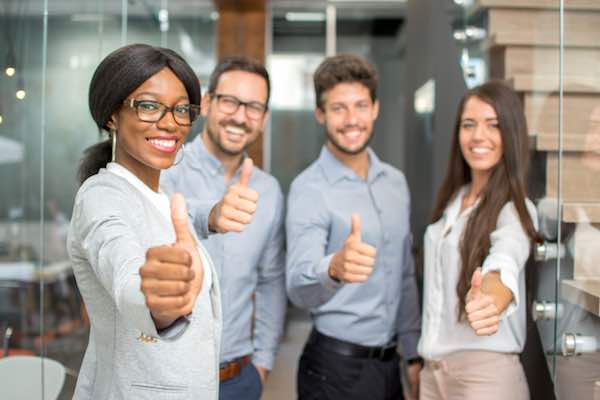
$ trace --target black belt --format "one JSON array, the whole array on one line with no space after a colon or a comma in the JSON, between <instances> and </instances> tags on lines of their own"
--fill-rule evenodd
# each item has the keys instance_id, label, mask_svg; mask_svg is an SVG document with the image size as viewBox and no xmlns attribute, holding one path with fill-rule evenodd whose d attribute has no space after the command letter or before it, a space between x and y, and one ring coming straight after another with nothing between
<instances>
[{"instance_id":1,"label":"black belt","mask_svg":"<svg viewBox=\"0 0 600 400\"><path fill-rule=\"evenodd\" d=\"M321 348L335 353L339 355L358 358L377 359L383 361L389 361L397 354L396 350L397 344L397 336L394 337L390 343L385 346L379 347L372 347L364 346L341 340L319 333L314 327L311 332L307 344L313 346L317 346Z\"/></svg>"}]
</instances>

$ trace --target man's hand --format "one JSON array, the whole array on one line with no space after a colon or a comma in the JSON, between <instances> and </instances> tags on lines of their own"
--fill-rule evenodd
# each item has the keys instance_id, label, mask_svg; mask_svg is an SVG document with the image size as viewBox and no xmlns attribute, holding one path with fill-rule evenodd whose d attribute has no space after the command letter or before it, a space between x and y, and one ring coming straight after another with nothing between
<instances>
[{"instance_id":1,"label":"man's hand","mask_svg":"<svg viewBox=\"0 0 600 400\"><path fill-rule=\"evenodd\" d=\"M418 362L407 366L407 370L410 387L410 393L408 393L407 399L414 400L419 400L419 394L420 372L422 368L422 364Z\"/></svg>"},{"instance_id":2,"label":"man's hand","mask_svg":"<svg viewBox=\"0 0 600 400\"><path fill-rule=\"evenodd\" d=\"M360 217L356 214L352 214L351 232L345 242L344 247L333 256L329 268L329 274L332 278L343 282L352 283L363 282L367 280L373 269L376 255L376 248L362 242L360 228Z\"/></svg>"},{"instance_id":3,"label":"man's hand","mask_svg":"<svg viewBox=\"0 0 600 400\"><path fill-rule=\"evenodd\" d=\"M141 284L141 289L145 297L146 303L158 329L167 327L180 317L191 313L202 284L204 272L202 264L195 239L188 229L188 218L185 201L182 195L177 193L171 199L171 216L176 238L175 244L149 248L146 254L146 263L140 268Z\"/></svg>"},{"instance_id":4,"label":"man's hand","mask_svg":"<svg viewBox=\"0 0 600 400\"><path fill-rule=\"evenodd\" d=\"M493 297L482 292L483 276L479 268L474 271L472 276L471 287L467 295L467 300L465 309L469 323L477 336L482 336L491 335L497 332L499 327L500 313L494 301Z\"/></svg>"},{"instance_id":5,"label":"man's hand","mask_svg":"<svg viewBox=\"0 0 600 400\"><path fill-rule=\"evenodd\" d=\"M253 162L251 158L246 158L241 166L240 179L236 183L230 186L223 197L212 209L208 218L208 226L210 231L219 233L236 232L242 232L245 226L250 223L257 207L257 203L259 195L257 191L247 186L252 172Z\"/></svg>"},{"instance_id":6,"label":"man's hand","mask_svg":"<svg viewBox=\"0 0 600 400\"><path fill-rule=\"evenodd\" d=\"M260 378L261 384L262 385L264 386L265 383L268 375L270 371L256 364L253 364L256 369L258 373Z\"/></svg>"}]
</instances>

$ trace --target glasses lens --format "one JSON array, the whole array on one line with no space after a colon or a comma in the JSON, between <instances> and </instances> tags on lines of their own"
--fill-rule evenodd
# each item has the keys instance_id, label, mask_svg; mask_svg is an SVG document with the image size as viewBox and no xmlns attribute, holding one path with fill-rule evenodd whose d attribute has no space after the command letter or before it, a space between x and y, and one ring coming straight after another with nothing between
<instances>
[{"instance_id":1,"label":"glasses lens","mask_svg":"<svg viewBox=\"0 0 600 400\"><path fill-rule=\"evenodd\" d=\"M143 121L154 122L158 121L161 117L163 113L163 109L164 107L160 104L156 102L150 101L139 101L136 106L137 112L139 119Z\"/></svg>"},{"instance_id":2,"label":"glasses lens","mask_svg":"<svg viewBox=\"0 0 600 400\"><path fill-rule=\"evenodd\" d=\"M183 105L178 105L173 108L173 114L176 122L181 125L190 125L194 119L192 117L192 106L188 104Z\"/></svg>"},{"instance_id":3,"label":"glasses lens","mask_svg":"<svg viewBox=\"0 0 600 400\"><path fill-rule=\"evenodd\" d=\"M240 103L236 98L229 96L219 96L218 99L219 110L222 112L227 113L232 113L236 112L240 104Z\"/></svg>"},{"instance_id":4,"label":"glasses lens","mask_svg":"<svg viewBox=\"0 0 600 400\"><path fill-rule=\"evenodd\" d=\"M265 108L262 104L258 103L248 103L246 106L246 113L248 117L249 118L254 119L258 119L262 117L265 112Z\"/></svg>"}]
</instances>

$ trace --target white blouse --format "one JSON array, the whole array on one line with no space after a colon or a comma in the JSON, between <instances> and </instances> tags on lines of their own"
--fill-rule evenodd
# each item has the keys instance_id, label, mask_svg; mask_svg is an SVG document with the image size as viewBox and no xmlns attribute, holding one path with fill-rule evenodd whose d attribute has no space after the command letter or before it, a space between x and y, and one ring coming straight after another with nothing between
<instances>
[{"instance_id":1,"label":"white blouse","mask_svg":"<svg viewBox=\"0 0 600 400\"><path fill-rule=\"evenodd\" d=\"M151 189L134 174L123 166L115 162L111 162L107 164L106 170L125 179L138 190L153 204L169 223L172 223L171 216L170 199L159 187L159 192L155 192ZM210 288L212 284L211 268L205 267L202 288ZM198 246L198 250L203 266L209 266L204 249ZM209 291L202 290L200 295L203 295Z\"/></svg>"},{"instance_id":2,"label":"white blouse","mask_svg":"<svg viewBox=\"0 0 600 400\"><path fill-rule=\"evenodd\" d=\"M425 359L439 359L444 356L457 351L477 350L511 353L518 353L522 351L526 338L525 284L524 266L529 256L531 247L529 238L521 225L517 212L512 202L506 204L500 212L495 230L490 235L490 250L482 265L483 275L491 271L498 271L503 284L512 291L513 301L502 315L498 331L490 336L477 336L467 322L458 322L458 300L456 289L460 271L462 267L459 244L470 215L480 202L460 212L463 197L467 192L469 186L464 186L449 204L439 220L427 227L424 240L424 297L421 338L418 347L419 354ZM526 205L533 222L537 230L537 215L535 207L527 198Z\"/></svg>"}]
</instances>

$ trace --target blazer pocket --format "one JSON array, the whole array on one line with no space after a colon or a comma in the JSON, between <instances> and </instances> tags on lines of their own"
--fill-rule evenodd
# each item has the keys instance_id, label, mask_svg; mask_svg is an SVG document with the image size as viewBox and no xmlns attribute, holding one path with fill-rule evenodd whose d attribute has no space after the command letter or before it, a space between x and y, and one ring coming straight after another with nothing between
<instances>
[{"instance_id":1,"label":"blazer pocket","mask_svg":"<svg viewBox=\"0 0 600 400\"><path fill-rule=\"evenodd\" d=\"M168 400L189 400L190 398L189 386L177 385L167 385L142 382L132 382L130 391L133 398L143 400L159 400L163 399Z\"/></svg>"}]
</instances>

